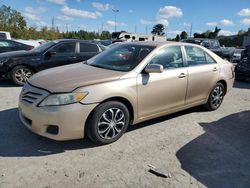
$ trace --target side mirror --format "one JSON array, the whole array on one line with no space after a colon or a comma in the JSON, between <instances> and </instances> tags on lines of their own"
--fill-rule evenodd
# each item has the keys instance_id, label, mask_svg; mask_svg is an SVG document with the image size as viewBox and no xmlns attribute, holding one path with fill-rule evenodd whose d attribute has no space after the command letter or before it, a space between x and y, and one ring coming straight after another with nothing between
<instances>
[{"instance_id":1,"label":"side mirror","mask_svg":"<svg viewBox=\"0 0 250 188\"><path fill-rule=\"evenodd\" d=\"M55 51L48 51L46 55L49 56L54 56L58 53Z\"/></svg>"},{"instance_id":2,"label":"side mirror","mask_svg":"<svg viewBox=\"0 0 250 188\"><path fill-rule=\"evenodd\" d=\"M146 73L162 73L163 71L163 66L159 64L154 64L150 65L147 65L144 70Z\"/></svg>"}]
</instances>

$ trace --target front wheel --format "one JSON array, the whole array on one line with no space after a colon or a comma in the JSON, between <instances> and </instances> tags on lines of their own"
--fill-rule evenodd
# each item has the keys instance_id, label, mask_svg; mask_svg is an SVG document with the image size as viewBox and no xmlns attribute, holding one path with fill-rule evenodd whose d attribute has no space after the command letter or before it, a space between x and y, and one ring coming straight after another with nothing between
<instances>
[{"instance_id":1,"label":"front wheel","mask_svg":"<svg viewBox=\"0 0 250 188\"><path fill-rule=\"evenodd\" d=\"M109 144L119 139L127 129L130 119L129 112L126 106L122 103L115 101L109 101L99 105L92 113L92 114L87 123L86 129L86 133L89 138L95 143L99 145Z\"/></svg>"},{"instance_id":2,"label":"front wheel","mask_svg":"<svg viewBox=\"0 0 250 188\"><path fill-rule=\"evenodd\" d=\"M218 109L222 103L222 102L224 98L225 92L225 88L223 84L221 83L217 83L210 94L207 102L205 105L205 108L208 110L212 111Z\"/></svg>"},{"instance_id":3,"label":"front wheel","mask_svg":"<svg viewBox=\"0 0 250 188\"><path fill-rule=\"evenodd\" d=\"M11 70L10 75L11 79L16 85L23 86L34 73L31 69L25 66L17 66L15 67Z\"/></svg>"}]
</instances>

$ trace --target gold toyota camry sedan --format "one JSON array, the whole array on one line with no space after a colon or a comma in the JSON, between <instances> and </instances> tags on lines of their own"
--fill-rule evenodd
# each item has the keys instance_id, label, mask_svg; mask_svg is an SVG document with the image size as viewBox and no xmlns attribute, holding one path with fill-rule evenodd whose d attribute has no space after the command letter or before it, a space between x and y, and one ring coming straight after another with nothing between
<instances>
[{"instance_id":1,"label":"gold toyota camry sedan","mask_svg":"<svg viewBox=\"0 0 250 188\"><path fill-rule=\"evenodd\" d=\"M225 95L232 87L234 80L234 72L232 64L222 59L212 52L201 46L184 43L167 42L163 43L149 42L135 42L120 44L104 52L85 62L64 66L43 71L34 75L22 89L19 100L19 111L20 119L27 128L40 135L56 140L66 140L83 138L87 136L94 142L98 144L109 144L119 139L125 132L129 124L132 125L147 120L172 113L192 107L200 105L204 105L208 110L216 110L221 104Z\"/></svg>"}]
</instances>

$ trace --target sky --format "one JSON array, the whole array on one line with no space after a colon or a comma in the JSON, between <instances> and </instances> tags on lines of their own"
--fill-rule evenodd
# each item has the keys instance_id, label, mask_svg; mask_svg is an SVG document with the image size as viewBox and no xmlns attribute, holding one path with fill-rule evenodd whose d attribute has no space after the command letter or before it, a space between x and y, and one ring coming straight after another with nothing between
<instances>
[{"instance_id":1,"label":"sky","mask_svg":"<svg viewBox=\"0 0 250 188\"><path fill-rule=\"evenodd\" d=\"M240 29L247 30L250 26L250 0L146 0L99 0L0 0L0 4L8 5L21 12L26 19L29 26L34 26L38 28L45 26L51 27L54 19L54 26L58 27L60 31L72 31L83 29L83 30L99 32L103 30L107 30L111 32L115 31L115 24L117 31L123 30L129 32L150 33L154 25L158 23L164 24L168 38L174 37L184 30L190 34L192 24L192 33L201 32L208 30L212 30L217 26L222 29L219 35L230 35L237 34Z\"/></svg>"}]
</instances>

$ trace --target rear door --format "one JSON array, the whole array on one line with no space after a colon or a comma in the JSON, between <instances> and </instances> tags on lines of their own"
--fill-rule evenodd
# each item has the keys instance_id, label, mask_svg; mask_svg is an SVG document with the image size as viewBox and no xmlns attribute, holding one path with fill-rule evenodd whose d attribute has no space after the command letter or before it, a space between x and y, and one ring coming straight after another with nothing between
<instances>
[{"instance_id":1,"label":"rear door","mask_svg":"<svg viewBox=\"0 0 250 188\"><path fill-rule=\"evenodd\" d=\"M42 66L44 70L45 69L50 68L58 66L66 65L70 64L75 63L77 62L76 51L76 43L75 41L71 41L69 42L64 42L60 43L53 47L48 50L44 55L44 61ZM50 53L51 52L53 53Z\"/></svg>"},{"instance_id":2,"label":"rear door","mask_svg":"<svg viewBox=\"0 0 250 188\"><path fill-rule=\"evenodd\" d=\"M186 100L186 104L192 104L197 102L198 103L202 101L207 98L212 88L213 88L219 77L219 66L213 58L202 49L198 47L185 45L184 47L186 54L186 60L188 75L188 86Z\"/></svg>"},{"instance_id":3,"label":"rear door","mask_svg":"<svg viewBox=\"0 0 250 188\"><path fill-rule=\"evenodd\" d=\"M88 43L80 42L79 43L79 53L77 54L77 58L78 62L87 60L93 57L99 53L101 52L101 50L97 44Z\"/></svg>"}]
</instances>

